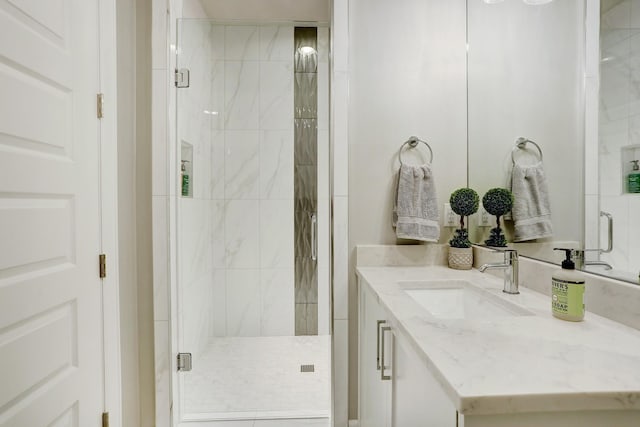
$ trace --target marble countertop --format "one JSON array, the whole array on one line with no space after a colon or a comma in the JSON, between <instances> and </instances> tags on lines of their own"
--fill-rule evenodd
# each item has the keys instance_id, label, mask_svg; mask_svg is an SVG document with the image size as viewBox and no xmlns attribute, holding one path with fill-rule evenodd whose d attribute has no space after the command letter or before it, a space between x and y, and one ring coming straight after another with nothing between
<instances>
[{"instance_id":1,"label":"marble countertop","mask_svg":"<svg viewBox=\"0 0 640 427\"><path fill-rule=\"evenodd\" d=\"M368 286L388 313L391 326L409 341L447 393L460 413L468 415L549 411L608 410L640 409L640 331L588 312L583 322L568 322L552 317L549 297L522 287L519 295L504 295L502 279L475 270L461 271L439 266L423 267L357 267L361 286ZM507 317L488 320L440 319L434 317L406 294L398 283L405 280L468 280L491 293L527 309L535 315Z\"/></svg>"}]
</instances>

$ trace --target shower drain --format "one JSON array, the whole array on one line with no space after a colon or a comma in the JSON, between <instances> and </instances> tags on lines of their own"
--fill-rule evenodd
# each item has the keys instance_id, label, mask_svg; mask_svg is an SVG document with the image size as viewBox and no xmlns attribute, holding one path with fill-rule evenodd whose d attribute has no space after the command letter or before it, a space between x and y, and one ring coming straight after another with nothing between
<instances>
[{"instance_id":1,"label":"shower drain","mask_svg":"<svg viewBox=\"0 0 640 427\"><path fill-rule=\"evenodd\" d=\"M301 365L300 368L300 372L314 372L315 370L315 365L311 364L307 364L309 365Z\"/></svg>"}]
</instances>

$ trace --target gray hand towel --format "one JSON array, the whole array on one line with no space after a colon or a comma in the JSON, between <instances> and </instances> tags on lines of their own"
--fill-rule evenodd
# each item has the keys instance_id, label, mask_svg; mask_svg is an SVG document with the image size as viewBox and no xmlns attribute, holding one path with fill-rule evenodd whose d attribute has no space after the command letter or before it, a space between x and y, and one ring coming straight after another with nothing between
<instances>
[{"instance_id":1,"label":"gray hand towel","mask_svg":"<svg viewBox=\"0 0 640 427\"><path fill-rule=\"evenodd\" d=\"M512 210L512 217L514 221L514 242L519 242L553 236L550 206L547 185L542 163L534 165L523 165L515 164L512 171L511 190L514 197L514 202Z\"/></svg>"},{"instance_id":2,"label":"gray hand towel","mask_svg":"<svg viewBox=\"0 0 640 427\"><path fill-rule=\"evenodd\" d=\"M430 242L437 242L440 234L439 219L435 185L430 165L414 166L402 165L399 172L393 219L393 225L396 229L397 238L412 239Z\"/></svg>"}]
</instances>

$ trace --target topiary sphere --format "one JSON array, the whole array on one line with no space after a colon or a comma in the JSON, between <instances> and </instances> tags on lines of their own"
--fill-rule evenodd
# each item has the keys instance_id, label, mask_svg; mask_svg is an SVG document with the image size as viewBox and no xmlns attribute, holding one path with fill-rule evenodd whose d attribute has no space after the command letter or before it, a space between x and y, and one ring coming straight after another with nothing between
<instances>
[{"instance_id":1,"label":"topiary sphere","mask_svg":"<svg viewBox=\"0 0 640 427\"><path fill-rule=\"evenodd\" d=\"M461 188L456 190L451 194L449 202L454 213L461 216L469 216L477 212L479 205L479 196L475 190L468 188Z\"/></svg>"},{"instance_id":2,"label":"topiary sphere","mask_svg":"<svg viewBox=\"0 0 640 427\"><path fill-rule=\"evenodd\" d=\"M487 193L483 196L482 201L483 206L488 213L499 217L505 214L511 210L513 205L513 194L509 190L502 188L494 188L487 191Z\"/></svg>"}]
</instances>

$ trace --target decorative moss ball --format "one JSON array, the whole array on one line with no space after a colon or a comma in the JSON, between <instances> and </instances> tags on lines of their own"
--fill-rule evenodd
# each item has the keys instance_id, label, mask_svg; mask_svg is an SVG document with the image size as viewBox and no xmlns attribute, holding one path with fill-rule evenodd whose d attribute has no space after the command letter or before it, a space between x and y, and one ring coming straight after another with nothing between
<instances>
[{"instance_id":1,"label":"decorative moss ball","mask_svg":"<svg viewBox=\"0 0 640 427\"><path fill-rule=\"evenodd\" d=\"M488 213L499 217L505 214L511 210L513 205L513 194L509 190L502 188L494 188L487 191L487 193L483 196L482 201L483 206Z\"/></svg>"},{"instance_id":2,"label":"decorative moss ball","mask_svg":"<svg viewBox=\"0 0 640 427\"><path fill-rule=\"evenodd\" d=\"M471 248L472 244L469 239L468 235L468 231L465 229L456 229L454 236L450 239L449 244L451 247L462 248Z\"/></svg>"},{"instance_id":3,"label":"decorative moss ball","mask_svg":"<svg viewBox=\"0 0 640 427\"><path fill-rule=\"evenodd\" d=\"M469 216L477 212L479 205L479 196L475 190L468 188L461 188L456 190L451 194L449 202L454 213L461 216Z\"/></svg>"}]
</instances>

